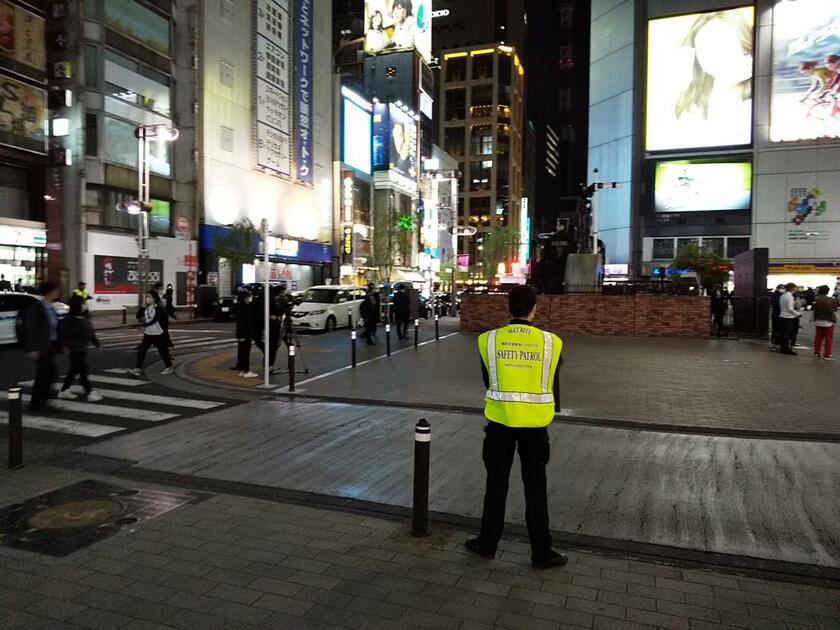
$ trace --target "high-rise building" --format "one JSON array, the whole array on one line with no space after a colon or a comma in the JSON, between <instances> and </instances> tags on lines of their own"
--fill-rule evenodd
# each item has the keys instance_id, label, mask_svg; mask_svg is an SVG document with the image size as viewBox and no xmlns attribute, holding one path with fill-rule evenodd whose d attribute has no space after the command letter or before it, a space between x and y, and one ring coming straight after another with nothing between
<instances>
[{"instance_id":1,"label":"high-rise building","mask_svg":"<svg viewBox=\"0 0 840 630\"><path fill-rule=\"evenodd\" d=\"M494 276L496 270L476 269L477 265L484 264L479 254L484 234L497 226L520 226L523 191L523 135L525 70L513 46L497 43L442 51L439 130L444 150L458 160L461 177L459 184L459 205L462 224L477 228L479 234L474 237L464 237L458 251L470 256L469 262L474 272L486 278Z\"/></svg>"}]
</instances>

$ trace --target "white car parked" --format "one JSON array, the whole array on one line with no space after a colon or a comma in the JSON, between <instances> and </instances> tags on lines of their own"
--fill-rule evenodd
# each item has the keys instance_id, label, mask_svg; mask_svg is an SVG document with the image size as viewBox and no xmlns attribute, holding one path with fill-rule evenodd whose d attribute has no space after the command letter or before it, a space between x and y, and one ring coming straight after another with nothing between
<instances>
[{"instance_id":1,"label":"white car parked","mask_svg":"<svg viewBox=\"0 0 840 630\"><path fill-rule=\"evenodd\" d=\"M301 303L293 307L292 314L294 325L301 328L316 330L331 331L348 325L348 311L352 311L352 320L355 324L360 318L360 306L366 293L365 288L349 285L324 285L309 288L304 293Z\"/></svg>"},{"instance_id":2,"label":"white car parked","mask_svg":"<svg viewBox=\"0 0 840 630\"><path fill-rule=\"evenodd\" d=\"M24 293L0 292L0 345L19 343L22 339L23 314L33 304L42 300L42 296ZM53 305L60 319L69 313L69 306L60 302L55 302Z\"/></svg>"}]
</instances>

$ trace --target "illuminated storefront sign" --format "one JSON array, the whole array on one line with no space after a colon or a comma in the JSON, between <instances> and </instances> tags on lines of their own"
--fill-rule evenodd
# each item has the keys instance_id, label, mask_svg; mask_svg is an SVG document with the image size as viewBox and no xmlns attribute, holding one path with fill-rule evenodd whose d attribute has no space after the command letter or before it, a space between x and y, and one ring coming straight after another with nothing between
<instances>
[{"instance_id":1,"label":"illuminated storefront sign","mask_svg":"<svg viewBox=\"0 0 840 630\"><path fill-rule=\"evenodd\" d=\"M347 257L352 256L353 250L353 225L343 225L343 235L342 248L343 254Z\"/></svg>"},{"instance_id":2,"label":"illuminated storefront sign","mask_svg":"<svg viewBox=\"0 0 840 630\"><path fill-rule=\"evenodd\" d=\"M527 197L522 197L520 204L520 239L519 260L520 264L524 265L528 263L530 250L530 218L528 214L529 201Z\"/></svg>"},{"instance_id":3,"label":"illuminated storefront sign","mask_svg":"<svg viewBox=\"0 0 840 630\"><path fill-rule=\"evenodd\" d=\"M750 144L752 134L753 35L754 7L739 8L656 19L649 22L648 33L646 149L650 151ZM795 4L797 12L802 11L800 4Z\"/></svg>"}]
</instances>

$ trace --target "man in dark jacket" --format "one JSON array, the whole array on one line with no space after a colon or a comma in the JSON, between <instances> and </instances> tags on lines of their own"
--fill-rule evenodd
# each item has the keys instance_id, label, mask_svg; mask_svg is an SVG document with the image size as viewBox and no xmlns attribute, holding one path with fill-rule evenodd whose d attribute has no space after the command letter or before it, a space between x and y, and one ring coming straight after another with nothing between
<instances>
[{"instance_id":1,"label":"man in dark jacket","mask_svg":"<svg viewBox=\"0 0 840 630\"><path fill-rule=\"evenodd\" d=\"M410 298L407 289L405 285L400 285L394 297L393 306L397 327L398 339L403 340L408 338L408 330L410 318Z\"/></svg>"},{"instance_id":2,"label":"man in dark jacket","mask_svg":"<svg viewBox=\"0 0 840 630\"><path fill-rule=\"evenodd\" d=\"M168 348L175 348L174 344L171 340L169 333L169 313L167 309L162 295L163 291L163 284L159 282L154 285L152 292L159 313L159 323L163 331L164 342Z\"/></svg>"},{"instance_id":3,"label":"man in dark jacket","mask_svg":"<svg viewBox=\"0 0 840 630\"><path fill-rule=\"evenodd\" d=\"M238 297L239 307L237 312L236 329L236 337L238 345L237 362L237 368L241 377L246 378L257 378L259 375L250 370L250 355L252 342L255 338L254 319L254 315L252 312L252 296L249 290L244 290L239 293Z\"/></svg>"},{"instance_id":4,"label":"man in dark jacket","mask_svg":"<svg viewBox=\"0 0 840 630\"><path fill-rule=\"evenodd\" d=\"M779 284L770 296L771 308L771 321L772 325L771 332L771 346L777 346L782 344L778 338L780 309L780 297L785 291L785 285Z\"/></svg>"},{"instance_id":5,"label":"man in dark jacket","mask_svg":"<svg viewBox=\"0 0 840 630\"><path fill-rule=\"evenodd\" d=\"M368 292L360 307L360 313L365 325L365 331L363 336L366 338L368 345L375 345L374 339L376 332L380 316L380 295L375 291L375 287L372 283L368 285Z\"/></svg>"},{"instance_id":6,"label":"man in dark jacket","mask_svg":"<svg viewBox=\"0 0 840 630\"><path fill-rule=\"evenodd\" d=\"M24 345L28 357L36 363L36 373L31 395L30 410L37 411L47 408L52 385L57 376L56 356L59 336L58 327L58 317L53 305L59 294L58 286L50 282L44 282L40 290L43 299L28 308L24 321Z\"/></svg>"}]
</instances>

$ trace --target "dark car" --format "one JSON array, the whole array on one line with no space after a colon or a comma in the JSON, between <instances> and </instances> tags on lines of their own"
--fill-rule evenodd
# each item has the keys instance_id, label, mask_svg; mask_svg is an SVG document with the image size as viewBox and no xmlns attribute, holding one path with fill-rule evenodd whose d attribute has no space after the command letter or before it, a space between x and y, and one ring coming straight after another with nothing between
<instances>
[{"instance_id":1,"label":"dark car","mask_svg":"<svg viewBox=\"0 0 840 630\"><path fill-rule=\"evenodd\" d=\"M235 317L238 311L238 305L237 296L233 295L219 297L213 304L214 309L213 314L213 319L218 322L225 321Z\"/></svg>"}]
</instances>

